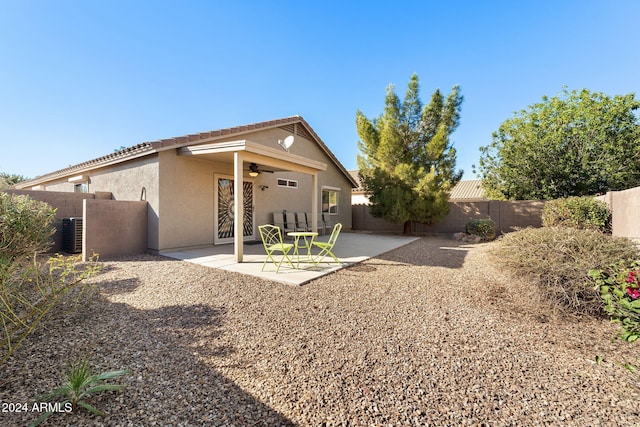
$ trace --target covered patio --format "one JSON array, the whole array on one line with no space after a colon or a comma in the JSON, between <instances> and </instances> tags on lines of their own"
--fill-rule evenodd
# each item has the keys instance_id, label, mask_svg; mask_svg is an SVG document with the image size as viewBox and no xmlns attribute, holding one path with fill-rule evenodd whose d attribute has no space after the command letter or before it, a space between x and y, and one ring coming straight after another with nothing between
<instances>
[{"instance_id":1,"label":"covered patio","mask_svg":"<svg viewBox=\"0 0 640 427\"><path fill-rule=\"evenodd\" d=\"M244 255L245 227L246 216L244 211L246 203L253 203L244 199L244 193L243 189L245 164L253 163L268 166L275 170L292 171L310 175L312 179L312 188L310 196L311 220L312 231L317 231L319 206L318 173L327 169L327 165L321 162L262 145L258 143L246 140L238 140L220 143L202 144L201 143L182 147L177 151L180 156L193 157L198 159L224 163L231 163L233 167L233 261L238 264L246 262Z\"/></svg>"},{"instance_id":2,"label":"covered patio","mask_svg":"<svg viewBox=\"0 0 640 427\"><path fill-rule=\"evenodd\" d=\"M405 236L368 234L349 232L342 232L333 248L333 252L343 263L322 263L317 266L301 261L299 268L294 269L284 263L278 273L275 272L276 266L269 262L265 267L265 272L261 271L266 255L265 250L261 242L245 242L242 249L244 256L242 262L237 262L235 257L233 244L180 249L160 252L161 255L213 268L221 269L259 277L267 280L296 285L301 285L345 267L349 266L413 242L417 237ZM316 238L320 241L326 241L330 236L326 235ZM323 261L332 261L330 257Z\"/></svg>"}]
</instances>

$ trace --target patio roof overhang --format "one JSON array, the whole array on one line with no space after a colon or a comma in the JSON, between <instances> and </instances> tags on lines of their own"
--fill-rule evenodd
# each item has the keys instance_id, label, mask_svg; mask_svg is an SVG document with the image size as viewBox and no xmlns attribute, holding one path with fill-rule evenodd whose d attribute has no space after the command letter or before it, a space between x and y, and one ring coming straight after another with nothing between
<instances>
[{"instance_id":1,"label":"patio roof overhang","mask_svg":"<svg viewBox=\"0 0 640 427\"><path fill-rule=\"evenodd\" d=\"M234 173L234 254L235 262L240 264L243 260L243 221L244 217L242 196L243 168L244 162L256 163L280 170L304 173L312 176L312 231L317 232L318 216L318 172L326 170L326 164L281 150L275 149L255 142L244 140L198 144L184 146L177 149L179 155L186 156L194 156L205 159L233 163Z\"/></svg>"},{"instance_id":2,"label":"patio roof overhang","mask_svg":"<svg viewBox=\"0 0 640 427\"><path fill-rule=\"evenodd\" d=\"M293 171L308 174L313 174L327 169L327 164L273 148L257 143L245 140L234 141L218 143L202 144L185 146L178 149L178 154L185 156L201 156L200 158L207 158L212 160L233 162L233 153L240 152L243 154L243 161L258 163L284 171Z\"/></svg>"}]
</instances>

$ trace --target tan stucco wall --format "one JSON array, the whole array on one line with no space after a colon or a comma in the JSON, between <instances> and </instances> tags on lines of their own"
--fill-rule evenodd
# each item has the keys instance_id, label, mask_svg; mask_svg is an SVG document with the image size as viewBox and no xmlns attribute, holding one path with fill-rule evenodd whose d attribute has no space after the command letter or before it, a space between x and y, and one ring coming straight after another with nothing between
<instances>
[{"instance_id":1,"label":"tan stucco wall","mask_svg":"<svg viewBox=\"0 0 640 427\"><path fill-rule=\"evenodd\" d=\"M321 210L321 188L328 187L335 189L339 189L338 214L330 216L332 223L342 222L344 230L352 229L351 200L351 194L352 188L351 183L338 168L330 157L322 150L318 144L296 134L294 143L290 148L290 153L321 162L327 164L327 170L318 173L318 205ZM277 186L277 178L283 178L299 180L299 190L287 189L281 189L277 195L267 195L272 203L266 203L265 207L268 211L268 218L265 222L271 222L271 212L285 209L289 212L302 211L311 212L311 175L289 172L278 172L273 174L261 174L260 178L264 175L273 175L265 178L269 182L273 182L273 186L268 183L269 187L268 192ZM248 140L259 143L272 148L281 149L276 141L285 139L291 133L279 128L248 135L244 137Z\"/></svg>"},{"instance_id":2,"label":"tan stucco wall","mask_svg":"<svg viewBox=\"0 0 640 427\"><path fill-rule=\"evenodd\" d=\"M148 202L147 220L149 225L148 242L149 249L156 251L159 247L158 239L159 185L159 176L158 155L153 154L142 158L136 159L113 166L96 169L81 174L89 179L88 189L89 193L102 192L111 192L113 199L118 200L137 201L144 200ZM75 182L68 182L68 177L63 179L44 183L42 184L46 191L54 191L73 192Z\"/></svg>"},{"instance_id":3,"label":"tan stucco wall","mask_svg":"<svg viewBox=\"0 0 640 427\"><path fill-rule=\"evenodd\" d=\"M216 170L227 172L232 171L230 166L177 155L175 150L160 152L160 202L161 216L159 226L159 250L188 246L213 244L213 175Z\"/></svg>"},{"instance_id":4,"label":"tan stucco wall","mask_svg":"<svg viewBox=\"0 0 640 427\"><path fill-rule=\"evenodd\" d=\"M219 175L233 177L233 164L199 159L198 156L180 156L175 149L159 153L160 165L160 193L159 249L164 250L188 246L214 244L214 209L215 181L214 176ZM251 178L245 170L244 180L254 182L254 236L258 238L257 226L273 222L272 213L286 211L291 212L311 212L312 179L311 175L294 172L261 173L257 178ZM339 190L338 214L330 216L332 223L342 222L344 229L350 229L352 225L351 204L351 183L339 170L315 142L296 136L296 140L289 152L328 164L327 170L318 173L318 205L321 210L321 191L324 186ZM243 135L241 139L280 149L277 143L278 139L283 139L290 134L280 128ZM278 187L277 182L278 178L290 179L298 181L298 189ZM239 137L231 137L219 142L239 140ZM269 187L264 190L259 189L261 185Z\"/></svg>"},{"instance_id":5,"label":"tan stucco wall","mask_svg":"<svg viewBox=\"0 0 640 427\"><path fill-rule=\"evenodd\" d=\"M630 189L621 191L611 191L602 196L596 197L600 200L608 204L612 213L612 234L616 236L621 236L630 238L636 241L640 241L640 223L638 220L638 212L640 212L640 187Z\"/></svg>"},{"instance_id":6,"label":"tan stucco wall","mask_svg":"<svg viewBox=\"0 0 640 427\"><path fill-rule=\"evenodd\" d=\"M93 254L98 254L101 259L108 259L109 257L139 254L147 251L147 201L127 201L105 200L85 199L83 203L83 260L87 261Z\"/></svg>"}]
</instances>

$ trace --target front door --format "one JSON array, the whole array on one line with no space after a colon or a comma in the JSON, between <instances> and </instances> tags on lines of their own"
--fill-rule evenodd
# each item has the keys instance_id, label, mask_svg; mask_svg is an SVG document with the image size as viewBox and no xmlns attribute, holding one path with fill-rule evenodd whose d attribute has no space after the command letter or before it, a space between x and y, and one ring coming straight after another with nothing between
<instances>
[{"instance_id":1,"label":"front door","mask_svg":"<svg viewBox=\"0 0 640 427\"><path fill-rule=\"evenodd\" d=\"M234 181L231 177L215 176L215 190L214 223L215 227L214 243L216 244L233 242L234 234ZM243 188L244 214L244 221L243 234L244 240L254 240L254 223L253 182L247 181L243 181Z\"/></svg>"}]
</instances>

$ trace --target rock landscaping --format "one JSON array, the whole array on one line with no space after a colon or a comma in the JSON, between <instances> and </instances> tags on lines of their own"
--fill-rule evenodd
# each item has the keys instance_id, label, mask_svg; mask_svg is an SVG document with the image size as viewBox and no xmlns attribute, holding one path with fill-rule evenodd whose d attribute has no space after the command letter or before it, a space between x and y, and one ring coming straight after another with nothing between
<instances>
[{"instance_id":1,"label":"rock landscaping","mask_svg":"<svg viewBox=\"0 0 640 427\"><path fill-rule=\"evenodd\" d=\"M105 269L95 278L99 291L74 311L60 310L22 345L0 371L0 401L33 403L37 396L57 386L67 362L86 354L97 372L128 368L134 373L118 379L125 390L98 394L86 400L107 413L104 419L81 410L53 415L44 425L95 426L321 426L385 426L458 425L523 426L553 425L574 426L631 426L640 424L640 377L623 366L638 361L638 345L612 340L618 329L606 319L559 317L542 303L533 288L487 261L490 243L470 244L445 238L425 237L401 248L298 287L269 282L260 279L146 254L105 263ZM0 426L26 425L37 418L37 412L0 412Z\"/></svg>"}]
</instances>

